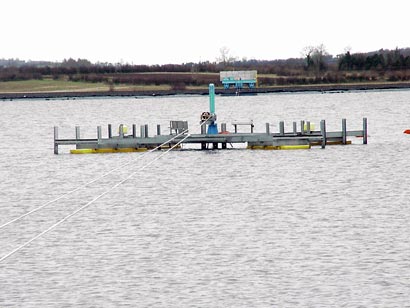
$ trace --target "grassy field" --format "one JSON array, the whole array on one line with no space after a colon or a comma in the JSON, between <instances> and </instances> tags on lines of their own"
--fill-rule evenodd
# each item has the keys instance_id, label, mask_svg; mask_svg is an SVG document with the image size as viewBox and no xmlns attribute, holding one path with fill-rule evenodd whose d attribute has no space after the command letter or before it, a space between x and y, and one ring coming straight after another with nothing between
<instances>
[{"instance_id":1,"label":"grassy field","mask_svg":"<svg viewBox=\"0 0 410 308\"><path fill-rule=\"evenodd\" d=\"M34 93L49 92L47 93L56 92L102 92L110 90L110 86L105 83L76 82L61 80L45 79L43 80L10 81L4 82L0 82L0 93ZM165 90L169 90L171 86L163 85L146 85L142 86L138 85L126 85L119 84L112 87L114 91L146 91Z\"/></svg>"},{"instance_id":2,"label":"grassy field","mask_svg":"<svg viewBox=\"0 0 410 308\"><path fill-rule=\"evenodd\" d=\"M120 83L110 86L108 83L98 82L70 81L66 80L54 80L50 78L40 80L12 81L0 82L0 94L22 96L31 93L47 93L52 95L52 93L72 93L91 92L103 94L106 92L121 91L150 92L154 93L158 91L170 91L174 90L180 93L192 90L207 90L208 87L204 85L192 86L189 85L179 89L175 89L170 85L165 84L153 85L136 85ZM368 81L367 81L360 82L331 83L311 84L301 84L297 85L293 84L275 85L271 85L260 83L258 89L273 90L277 89L288 90L293 90L297 89L304 90L311 88L315 90L319 87L330 88L334 87L336 89L342 87L347 87L351 89L369 88L381 88L385 86L401 88L410 86L409 82ZM222 84L216 84L216 89L222 89ZM276 78L276 75L260 75L263 76L268 76L271 78Z\"/></svg>"}]
</instances>

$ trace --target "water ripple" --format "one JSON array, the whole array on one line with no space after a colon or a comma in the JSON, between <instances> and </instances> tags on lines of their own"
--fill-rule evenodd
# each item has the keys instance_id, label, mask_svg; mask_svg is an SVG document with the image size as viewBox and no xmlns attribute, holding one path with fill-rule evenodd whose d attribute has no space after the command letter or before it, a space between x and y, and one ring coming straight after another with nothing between
<instances>
[{"instance_id":1,"label":"water ripple","mask_svg":"<svg viewBox=\"0 0 410 308\"><path fill-rule=\"evenodd\" d=\"M369 146L360 145L361 140L354 140L354 145L304 151L173 151L81 212L0 264L0 307L355 307L407 307L410 290L410 242L409 179L408 141L401 131L409 127L407 107L410 91L339 93L330 95L315 94L261 95L254 98L234 97L217 98L219 121L247 120L252 115L258 132L269 121L276 130L279 119L288 122L309 119L317 123L324 117L330 129L340 129L340 119L345 116L351 129L360 128L363 115L369 117ZM140 155L130 154L75 156L64 153L55 157L52 152L52 125L59 125L63 137L73 136L74 125L81 124L84 136L93 136L97 125L108 123L144 124L156 120L165 128L171 118L189 120L195 131L199 114L208 107L204 97L171 97L138 99L84 99L73 101L44 101L38 100L3 102L0 106L6 147L1 148L0 223L4 223ZM153 153L128 167L109 176L0 231L0 254L4 255L110 188L157 154ZM25 125L16 129L13 120Z\"/></svg>"}]
</instances>

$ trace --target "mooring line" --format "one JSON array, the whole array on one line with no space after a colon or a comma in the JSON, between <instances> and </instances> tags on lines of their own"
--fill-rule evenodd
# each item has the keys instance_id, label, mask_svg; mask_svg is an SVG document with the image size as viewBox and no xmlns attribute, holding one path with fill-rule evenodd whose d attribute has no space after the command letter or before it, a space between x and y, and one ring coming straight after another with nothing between
<instances>
[{"instance_id":1,"label":"mooring line","mask_svg":"<svg viewBox=\"0 0 410 308\"><path fill-rule=\"evenodd\" d=\"M187 129L182 132L174 136L170 139L153 149L135 158L124 164L117 167L98 177L60 196L22 215L5 223L0 225L0 229L1 229L27 216L38 211L55 202L67 196L88 186L95 182L124 167L137 160L142 159L146 155L155 151L182 135L189 131Z\"/></svg>"},{"instance_id":2,"label":"mooring line","mask_svg":"<svg viewBox=\"0 0 410 308\"><path fill-rule=\"evenodd\" d=\"M158 160L176 147L189 137L192 134L187 134L186 136L166 151L145 165L133 172L128 176L124 179L119 182L81 207L54 224L50 227L29 240L12 251L0 258L0 263L8 258L34 241L52 230L70 218L91 205L93 203L101 198L111 191L125 182L134 176L138 172L143 170Z\"/></svg>"}]
</instances>

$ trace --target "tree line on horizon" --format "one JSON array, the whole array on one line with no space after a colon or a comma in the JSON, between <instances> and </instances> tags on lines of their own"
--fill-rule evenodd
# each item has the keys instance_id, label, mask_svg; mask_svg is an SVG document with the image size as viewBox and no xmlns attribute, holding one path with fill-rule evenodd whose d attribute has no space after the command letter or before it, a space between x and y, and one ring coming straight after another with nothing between
<instances>
[{"instance_id":1,"label":"tree line on horizon","mask_svg":"<svg viewBox=\"0 0 410 308\"><path fill-rule=\"evenodd\" d=\"M410 48L390 50L382 49L378 51L365 53L352 53L348 51L335 57L328 54L324 45L304 48L304 57L279 60L240 60L232 59L216 62L209 62L157 65L136 65L130 64L92 63L85 59L68 59L61 62L29 61L14 59L0 59L0 81L5 81L39 79L50 77L57 80L63 78L73 81L102 82L113 84L123 83L128 84L169 84L176 88L182 88L189 85L195 86L206 85L211 82L219 83L219 72L226 70L257 70L259 85L264 86L296 84L306 84L372 81L378 80L395 81L405 81L410 80Z\"/></svg>"}]
</instances>

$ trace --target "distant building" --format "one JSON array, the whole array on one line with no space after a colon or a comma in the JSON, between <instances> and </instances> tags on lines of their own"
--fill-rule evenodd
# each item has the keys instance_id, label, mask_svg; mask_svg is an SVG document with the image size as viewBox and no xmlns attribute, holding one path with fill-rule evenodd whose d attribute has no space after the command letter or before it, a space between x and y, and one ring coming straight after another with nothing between
<instances>
[{"instance_id":1,"label":"distant building","mask_svg":"<svg viewBox=\"0 0 410 308\"><path fill-rule=\"evenodd\" d=\"M229 89L232 86L237 89L241 89L245 86L247 86L251 89L255 88L257 84L257 73L256 69L251 71L221 71L220 74L220 80L222 83L225 89Z\"/></svg>"}]
</instances>

